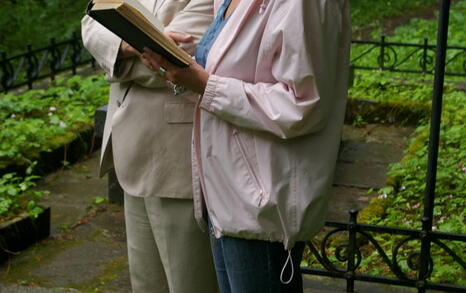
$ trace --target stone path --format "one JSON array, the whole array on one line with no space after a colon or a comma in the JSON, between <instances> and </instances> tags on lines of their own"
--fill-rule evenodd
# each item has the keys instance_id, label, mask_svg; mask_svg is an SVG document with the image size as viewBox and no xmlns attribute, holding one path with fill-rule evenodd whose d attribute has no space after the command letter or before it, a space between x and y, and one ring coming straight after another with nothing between
<instances>
[{"instance_id":1,"label":"stone path","mask_svg":"<svg viewBox=\"0 0 466 293\"><path fill-rule=\"evenodd\" d=\"M53 292L130 292L127 264L123 211L122 206L114 204L97 204L99 199L106 196L107 180L97 178L98 153L94 153L86 160L77 164L70 169L57 172L47 177L40 187L51 192L44 202L52 207L52 237L16 255L6 262L0 265L0 292L48 293ZM385 173L389 163L399 161L412 129L372 125L361 127L345 126L344 134L331 197L331 207L328 219L345 221L349 218L347 211L351 208L362 209L375 194L366 192L370 189L382 187L385 181ZM316 292L322 293L333 292L345 292L345 281L313 276L304 276L305 293ZM357 292L414 292L411 290L371 284L356 283Z\"/></svg>"}]
</instances>

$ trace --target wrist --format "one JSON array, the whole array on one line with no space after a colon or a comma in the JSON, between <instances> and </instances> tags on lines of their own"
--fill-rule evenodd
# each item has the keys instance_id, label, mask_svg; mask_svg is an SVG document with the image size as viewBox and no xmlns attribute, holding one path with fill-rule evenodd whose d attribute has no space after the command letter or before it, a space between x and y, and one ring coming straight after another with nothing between
<instances>
[{"instance_id":1,"label":"wrist","mask_svg":"<svg viewBox=\"0 0 466 293\"><path fill-rule=\"evenodd\" d=\"M203 95L205 91L210 75L210 74L204 71L202 71L200 75L200 80L199 87L197 93L200 93L198 94Z\"/></svg>"}]
</instances>

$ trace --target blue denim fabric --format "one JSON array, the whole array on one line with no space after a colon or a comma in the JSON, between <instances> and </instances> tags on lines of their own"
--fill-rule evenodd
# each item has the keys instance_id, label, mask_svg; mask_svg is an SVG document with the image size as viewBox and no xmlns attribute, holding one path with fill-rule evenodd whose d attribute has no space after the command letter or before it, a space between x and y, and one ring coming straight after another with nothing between
<instances>
[{"instance_id":1,"label":"blue denim fabric","mask_svg":"<svg viewBox=\"0 0 466 293\"><path fill-rule=\"evenodd\" d=\"M209 52L214 43L228 19L228 18L224 19L224 14L231 2L231 0L225 0L221 7L219 8L218 13L216 17L210 26L207 30L202 38L196 48L195 57L198 64L205 68L206 63Z\"/></svg>"},{"instance_id":2,"label":"blue denim fabric","mask_svg":"<svg viewBox=\"0 0 466 293\"><path fill-rule=\"evenodd\" d=\"M212 250L217 277L221 293L303 293L302 277L300 271L300 264L304 248L304 242L298 242L291 251L293 262L294 271L292 281L288 284L283 284L280 280L280 276L288 257L288 251L284 250L283 243L255 240L249 240L224 236L218 239L211 235ZM291 265L288 261L283 276L283 280L286 281L291 277Z\"/></svg>"}]
</instances>

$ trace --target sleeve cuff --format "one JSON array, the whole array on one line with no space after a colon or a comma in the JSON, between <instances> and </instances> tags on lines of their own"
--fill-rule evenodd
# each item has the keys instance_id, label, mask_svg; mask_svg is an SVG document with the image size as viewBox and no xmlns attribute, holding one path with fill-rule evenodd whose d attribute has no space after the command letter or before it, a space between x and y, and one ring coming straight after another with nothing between
<instances>
[{"instance_id":1,"label":"sleeve cuff","mask_svg":"<svg viewBox=\"0 0 466 293\"><path fill-rule=\"evenodd\" d=\"M200 104L200 108L204 109L210 112L213 112L212 102L216 96L217 84L219 81L219 77L214 75L210 75L203 95L202 95Z\"/></svg>"},{"instance_id":2,"label":"sleeve cuff","mask_svg":"<svg viewBox=\"0 0 466 293\"><path fill-rule=\"evenodd\" d=\"M113 77L116 71L118 63L117 60L118 55L121 42L120 38L112 33L107 34L102 34L100 41L101 44L100 47L103 50L100 53L102 57L103 62L102 66L105 67L104 70Z\"/></svg>"}]
</instances>

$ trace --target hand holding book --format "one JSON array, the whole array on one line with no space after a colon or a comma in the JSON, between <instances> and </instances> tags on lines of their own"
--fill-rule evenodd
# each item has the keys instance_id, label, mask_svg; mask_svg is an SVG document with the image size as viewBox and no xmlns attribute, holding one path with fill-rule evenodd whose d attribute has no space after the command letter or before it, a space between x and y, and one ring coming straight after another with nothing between
<instances>
[{"instance_id":1,"label":"hand holding book","mask_svg":"<svg viewBox=\"0 0 466 293\"><path fill-rule=\"evenodd\" d=\"M193 38L191 35L179 33L180 32L165 32L166 37L170 39L173 43L177 45L177 46L185 44L190 44L193 42ZM122 40L119 51L118 58L125 59L123 58L137 57L141 57L141 53L133 47L126 42Z\"/></svg>"},{"instance_id":2,"label":"hand holding book","mask_svg":"<svg viewBox=\"0 0 466 293\"><path fill-rule=\"evenodd\" d=\"M172 63L180 67L187 67L192 62L191 58L187 53L177 46L175 42L166 36L163 31L163 26L150 11L149 11L136 0L93 0L89 6L87 12L88 15L93 18L141 53L143 52L144 47L147 47L163 56Z\"/></svg>"},{"instance_id":3,"label":"hand holding book","mask_svg":"<svg viewBox=\"0 0 466 293\"><path fill-rule=\"evenodd\" d=\"M122 59L134 57L141 57L141 56L140 52L124 41L122 41L120 45L118 56L118 59Z\"/></svg>"},{"instance_id":4,"label":"hand holding book","mask_svg":"<svg viewBox=\"0 0 466 293\"><path fill-rule=\"evenodd\" d=\"M167 80L176 85L183 86L194 92L202 95L204 92L210 75L205 69L194 61L187 67L183 68L174 65L162 56L154 52L150 48L145 48L141 58L143 63L154 72L163 72L163 77ZM159 71L161 67L163 70Z\"/></svg>"}]
</instances>

